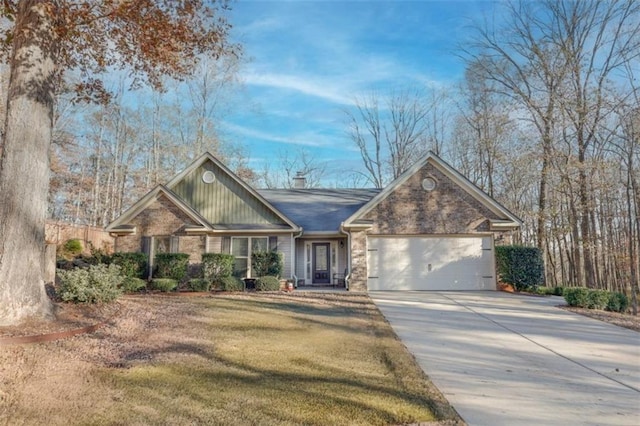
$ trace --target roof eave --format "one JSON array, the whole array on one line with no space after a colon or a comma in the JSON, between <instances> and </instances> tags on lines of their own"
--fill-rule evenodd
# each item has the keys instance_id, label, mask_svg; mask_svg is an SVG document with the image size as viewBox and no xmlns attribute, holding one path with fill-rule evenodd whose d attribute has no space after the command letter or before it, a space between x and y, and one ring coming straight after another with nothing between
<instances>
[{"instance_id":1,"label":"roof eave","mask_svg":"<svg viewBox=\"0 0 640 426\"><path fill-rule=\"evenodd\" d=\"M516 216L503 206L475 185L442 159L430 151L420 160L419 160L368 202L350 216L344 223L344 227L350 227L360 218L366 214L393 192L396 188L405 182L431 160L436 167L468 193L495 214L505 217L508 222L518 224L518 228L522 225L522 221Z\"/></svg>"},{"instance_id":2,"label":"roof eave","mask_svg":"<svg viewBox=\"0 0 640 426\"><path fill-rule=\"evenodd\" d=\"M165 196L184 213L188 216L195 222L200 224L203 229L210 230L214 230L211 226L204 217L203 217L196 211L185 203L168 188L163 185L158 185L146 194L114 221L106 227L107 232L115 232L119 229L126 229L126 224L146 208L154 201L158 199L160 192Z\"/></svg>"},{"instance_id":3,"label":"roof eave","mask_svg":"<svg viewBox=\"0 0 640 426\"><path fill-rule=\"evenodd\" d=\"M522 225L521 223L513 221L490 220L490 230L495 231L511 231L519 229Z\"/></svg>"}]
</instances>

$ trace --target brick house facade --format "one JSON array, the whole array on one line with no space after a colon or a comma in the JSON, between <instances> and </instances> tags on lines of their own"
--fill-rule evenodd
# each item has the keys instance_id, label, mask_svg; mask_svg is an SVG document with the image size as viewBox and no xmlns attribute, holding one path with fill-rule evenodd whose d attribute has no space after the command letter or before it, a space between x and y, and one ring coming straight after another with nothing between
<instances>
[{"instance_id":1,"label":"brick house facade","mask_svg":"<svg viewBox=\"0 0 640 426\"><path fill-rule=\"evenodd\" d=\"M283 276L305 285L340 285L354 291L365 291L369 289L428 289L436 284L423 284L432 280L439 280L438 288L450 281L454 289L466 284L469 288L490 289L495 286L495 274L491 275L494 237L517 230L520 220L431 152L383 190L320 190L301 188L286 190L254 190L208 153L202 156L165 186L160 186L144 197L107 228L116 238L115 251L145 251L145 239L151 239L173 251L188 253L192 264L197 265L206 251L219 251L249 256L246 248L266 240L277 240L277 249L287 261ZM456 275L456 270L479 269L475 275ZM217 211L225 211L225 223L216 218ZM215 179L200 179L206 172L215 173ZM401 271L393 268L396 263L405 265ZM185 187L194 188L190 193Z\"/></svg>"}]
</instances>

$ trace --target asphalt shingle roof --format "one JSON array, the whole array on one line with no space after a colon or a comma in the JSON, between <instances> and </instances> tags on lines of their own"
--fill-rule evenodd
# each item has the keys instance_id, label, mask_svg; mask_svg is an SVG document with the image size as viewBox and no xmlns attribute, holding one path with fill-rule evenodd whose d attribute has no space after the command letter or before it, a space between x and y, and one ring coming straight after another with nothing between
<instances>
[{"instance_id":1,"label":"asphalt shingle roof","mask_svg":"<svg viewBox=\"0 0 640 426\"><path fill-rule=\"evenodd\" d=\"M262 189L257 191L271 204L295 223L303 228L304 232L318 232L339 231L340 224L381 191L380 189Z\"/></svg>"}]
</instances>

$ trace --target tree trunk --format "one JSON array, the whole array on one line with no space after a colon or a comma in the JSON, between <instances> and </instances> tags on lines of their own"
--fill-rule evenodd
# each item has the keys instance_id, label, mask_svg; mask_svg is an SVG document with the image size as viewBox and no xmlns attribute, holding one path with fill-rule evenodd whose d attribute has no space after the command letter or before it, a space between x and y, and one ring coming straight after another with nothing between
<instances>
[{"instance_id":1,"label":"tree trunk","mask_svg":"<svg viewBox=\"0 0 640 426\"><path fill-rule=\"evenodd\" d=\"M0 325L16 324L26 317L36 315L51 316L51 304L46 294L43 278L44 228L47 210L49 175L49 149L51 141L54 98L54 84L56 77L56 56L57 42L52 26L54 7L51 1L25 0L20 2L16 20L11 61L11 73L7 101L6 130L0 166L0 192L2 199L0 206Z\"/></svg>"}]
</instances>

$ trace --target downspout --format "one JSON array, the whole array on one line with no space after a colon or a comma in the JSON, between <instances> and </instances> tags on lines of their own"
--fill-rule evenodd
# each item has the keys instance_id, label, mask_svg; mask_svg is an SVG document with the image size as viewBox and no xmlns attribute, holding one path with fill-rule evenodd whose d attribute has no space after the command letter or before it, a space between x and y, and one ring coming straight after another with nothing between
<instances>
[{"instance_id":1,"label":"downspout","mask_svg":"<svg viewBox=\"0 0 640 426\"><path fill-rule=\"evenodd\" d=\"M348 292L349 288L349 282L351 274L351 235L350 231L346 231L344 226L344 222L342 222L339 229L339 232L346 235L347 239L347 273L345 276L345 288Z\"/></svg>"},{"instance_id":2,"label":"downspout","mask_svg":"<svg viewBox=\"0 0 640 426\"><path fill-rule=\"evenodd\" d=\"M297 258L296 247L295 240L302 236L303 232L303 228L299 227L300 230L296 236L293 232L291 237L292 263L292 277L294 281L293 285L297 290L298 282L298 278L295 273L296 272Z\"/></svg>"}]
</instances>

